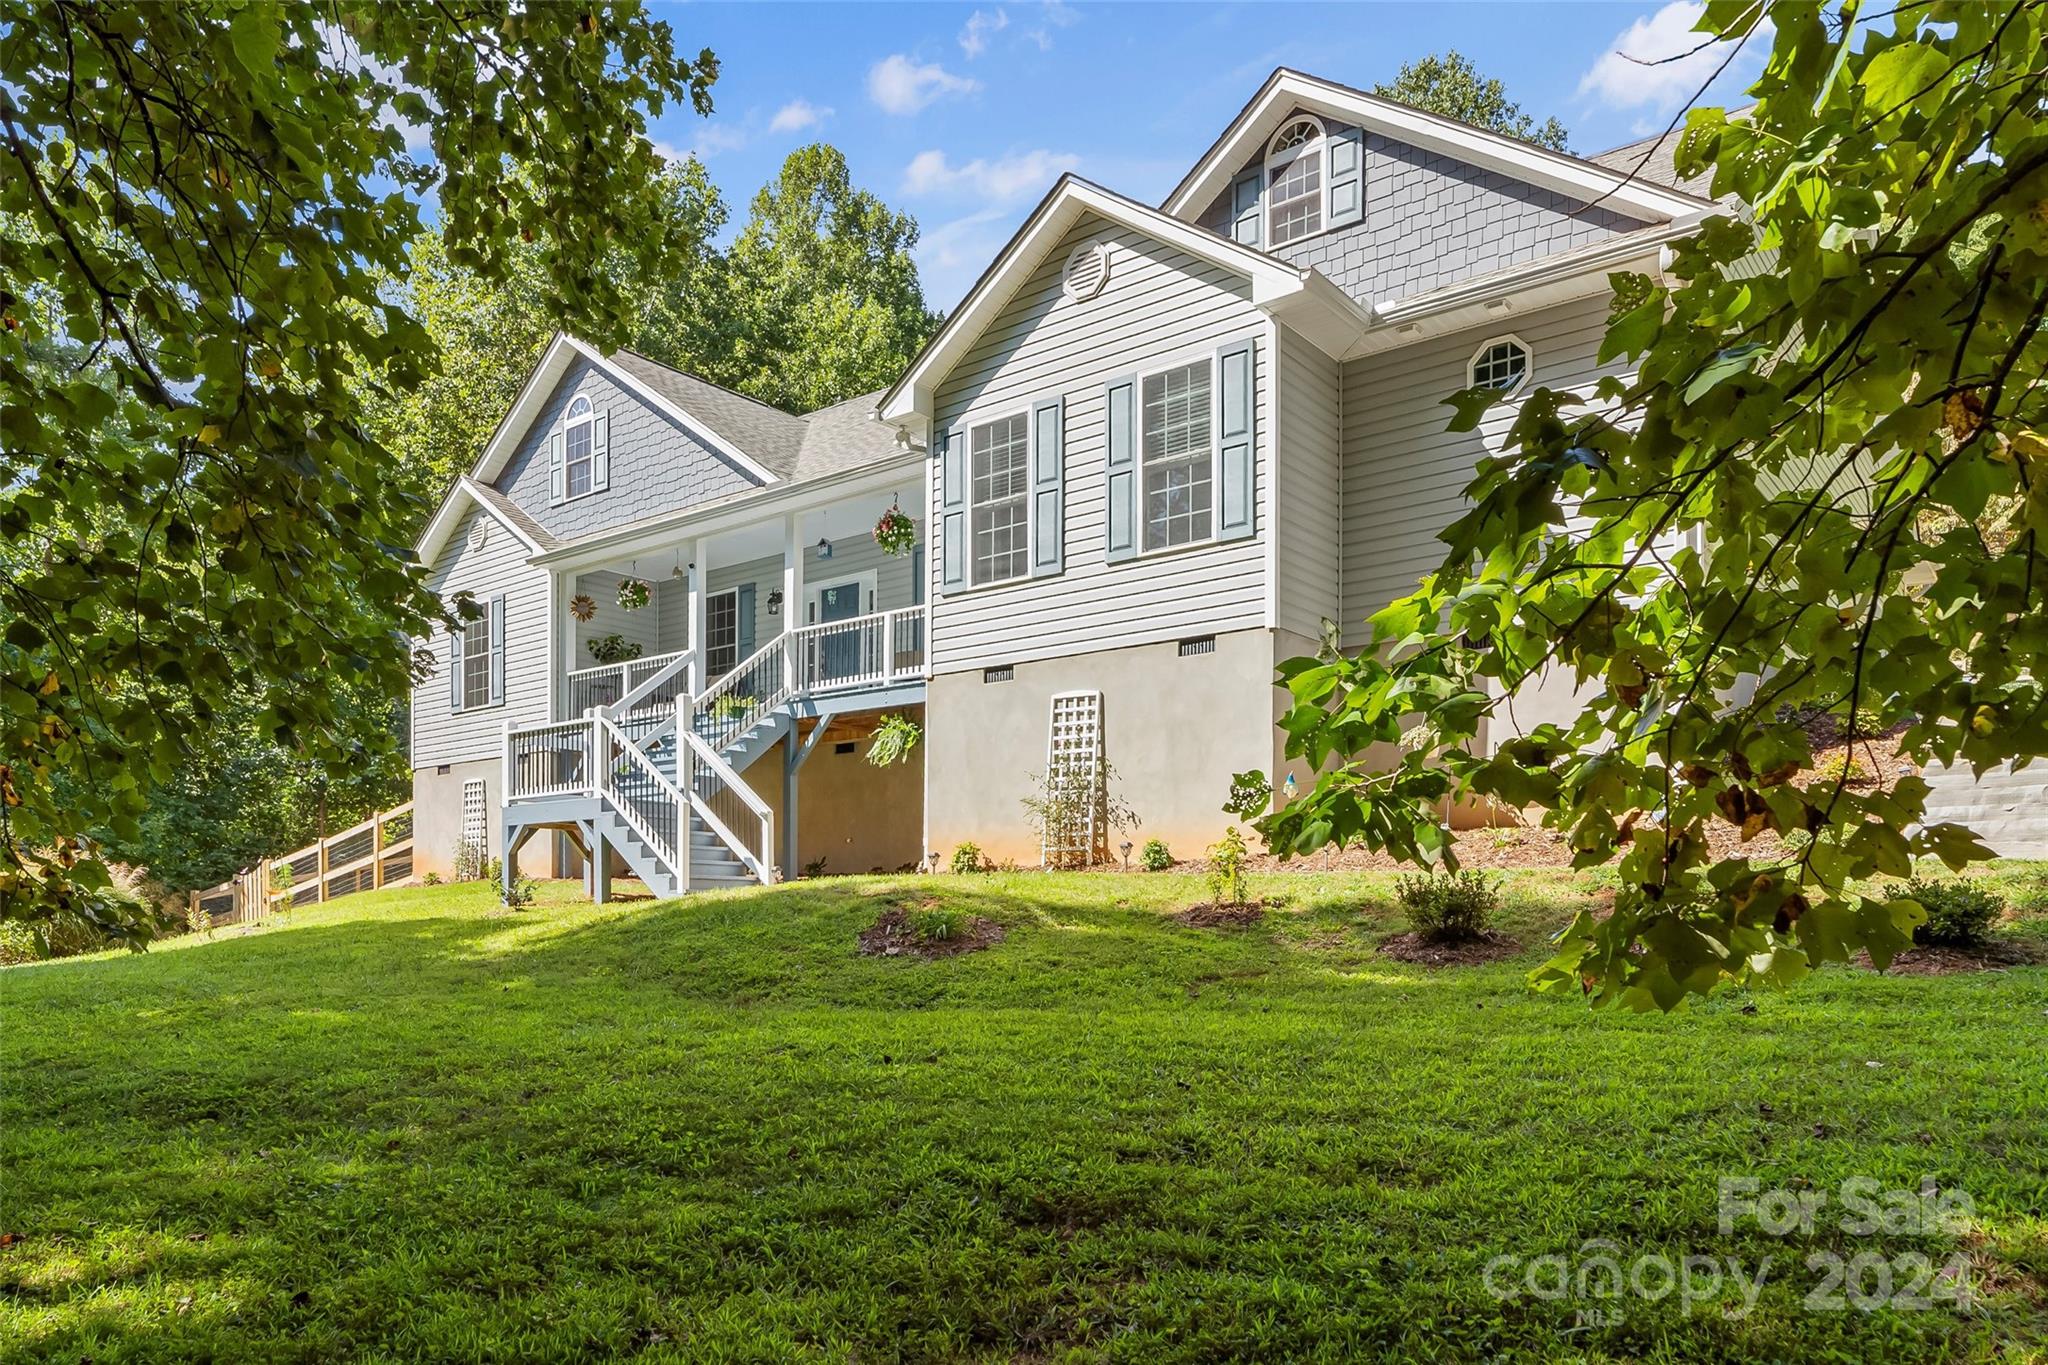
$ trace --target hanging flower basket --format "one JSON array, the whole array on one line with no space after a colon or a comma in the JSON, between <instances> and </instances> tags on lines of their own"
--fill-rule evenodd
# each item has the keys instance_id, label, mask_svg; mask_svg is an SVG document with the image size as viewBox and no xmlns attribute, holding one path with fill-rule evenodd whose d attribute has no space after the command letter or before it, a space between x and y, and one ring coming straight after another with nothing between
<instances>
[{"instance_id":1,"label":"hanging flower basket","mask_svg":"<svg viewBox=\"0 0 2048 1365\"><path fill-rule=\"evenodd\" d=\"M569 601L569 611L573 618L580 622L588 622L594 619L597 611L597 604L589 594L578 593Z\"/></svg>"},{"instance_id":2,"label":"hanging flower basket","mask_svg":"<svg viewBox=\"0 0 2048 1365\"><path fill-rule=\"evenodd\" d=\"M620 608L629 611L638 610L647 606L651 598L651 586L643 580L629 577L621 580L618 590L617 601Z\"/></svg>"},{"instance_id":3,"label":"hanging flower basket","mask_svg":"<svg viewBox=\"0 0 2048 1365\"><path fill-rule=\"evenodd\" d=\"M893 507L882 515L876 524L873 535L876 543L883 553L893 556L908 555L915 544L916 528L910 517L899 508Z\"/></svg>"}]
</instances>

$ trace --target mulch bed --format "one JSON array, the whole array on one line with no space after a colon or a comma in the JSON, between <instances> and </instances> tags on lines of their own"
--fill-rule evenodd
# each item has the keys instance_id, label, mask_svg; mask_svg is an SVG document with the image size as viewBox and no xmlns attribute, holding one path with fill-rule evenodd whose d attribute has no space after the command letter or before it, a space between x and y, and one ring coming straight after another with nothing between
<instances>
[{"instance_id":1,"label":"mulch bed","mask_svg":"<svg viewBox=\"0 0 2048 1365\"><path fill-rule=\"evenodd\" d=\"M1250 926L1261 922L1268 902L1263 901L1251 901L1238 904L1202 904L1189 907L1171 916L1176 922L1189 927L1204 928L1237 928Z\"/></svg>"},{"instance_id":2,"label":"mulch bed","mask_svg":"<svg viewBox=\"0 0 2048 1365\"><path fill-rule=\"evenodd\" d=\"M1910 948L1897 955L1886 970L1889 974L1919 976L1936 976L2007 969L2011 967L2031 965L2041 960L2041 956L2031 945L2008 941L1991 941L1976 947L1922 946ZM1867 954L1858 954L1858 964L1867 967L1873 966Z\"/></svg>"},{"instance_id":3,"label":"mulch bed","mask_svg":"<svg viewBox=\"0 0 2048 1365\"><path fill-rule=\"evenodd\" d=\"M1504 934L1489 931L1478 939L1446 942L1429 939L1412 932L1390 936L1379 944L1379 954L1399 961L1430 966L1455 966L1480 965L1515 957L1521 950L1520 942Z\"/></svg>"},{"instance_id":4,"label":"mulch bed","mask_svg":"<svg viewBox=\"0 0 2048 1365\"><path fill-rule=\"evenodd\" d=\"M859 935L859 952L871 956L911 956L929 959L954 956L987 949L1002 941L1006 932L999 923L977 916L968 917L957 934L947 939L922 939L914 932L909 912L899 907L884 911L871 926Z\"/></svg>"}]
</instances>

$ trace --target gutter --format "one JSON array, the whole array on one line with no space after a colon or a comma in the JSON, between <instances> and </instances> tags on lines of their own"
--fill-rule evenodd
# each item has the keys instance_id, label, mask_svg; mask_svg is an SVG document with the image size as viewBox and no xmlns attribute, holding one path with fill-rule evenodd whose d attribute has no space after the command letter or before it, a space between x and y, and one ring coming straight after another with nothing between
<instances>
[{"instance_id":1,"label":"gutter","mask_svg":"<svg viewBox=\"0 0 2048 1365\"><path fill-rule=\"evenodd\" d=\"M806 504L824 495L873 480L887 483L886 476L916 473L921 482L926 452L914 447L904 454L800 483L781 482L747 490L725 499L634 523L573 542L530 558L529 564L552 566L679 530L701 535L746 525L778 511L791 510L783 504Z\"/></svg>"}]
</instances>

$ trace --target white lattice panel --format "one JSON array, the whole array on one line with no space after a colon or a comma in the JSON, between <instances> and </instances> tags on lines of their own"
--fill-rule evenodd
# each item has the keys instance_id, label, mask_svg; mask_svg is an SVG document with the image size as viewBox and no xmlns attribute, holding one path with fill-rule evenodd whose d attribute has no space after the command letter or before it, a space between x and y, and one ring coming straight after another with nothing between
<instances>
[{"instance_id":1,"label":"white lattice panel","mask_svg":"<svg viewBox=\"0 0 2048 1365\"><path fill-rule=\"evenodd\" d=\"M1072 817L1058 822L1048 821L1042 846L1042 859L1049 864L1098 861L1104 854L1106 837L1102 809L1103 776L1102 699L1100 691L1081 691L1056 694L1051 698L1047 766L1048 794L1060 793L1069 799L1062 804Z\"/></svg>"}]
</instances>

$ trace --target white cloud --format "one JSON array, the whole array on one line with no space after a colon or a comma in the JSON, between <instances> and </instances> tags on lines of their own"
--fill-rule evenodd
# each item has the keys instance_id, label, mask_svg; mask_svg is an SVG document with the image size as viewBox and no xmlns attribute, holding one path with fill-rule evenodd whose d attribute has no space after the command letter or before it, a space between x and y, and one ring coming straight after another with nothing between
<instances>
[{"instance_id":1,"label":"white cloud","mask_svg":"<svg viewBox=\"0 0 2048 1365\"><path fill-rule=\"evenodd\" d=\"M960 33L958 41L965 55L970 59L980 56L987 48L989 35L1007 28L1009 20L1004 10L999 8L991 12L977 10L973 12Z\"/></svg>"},{"instance_id":2,"label":"white cloud","mask_svg":"<svg viewBox=\"0 0 2048 1365\"><path fill-rule=\"evenodd\" d=\"M893 54L872 67L868 76L868 93L875 104L889 114L912 115L943 96L970 93L980 88L980 83L970 78L955 76L936 64L918 64L902 54Z\"/></svg>"},{"instance_id":3,"label":"white cloud","mask_svg":"<svg viewBox=\"0 0 2048 1365\"><path fill-rule=\"evenodd\" d=\"M335 25L322 21L314 25L321 38L326 60L349 71L367 75L372 79L389 85L399 92L424 93L405 81L400 68L365 57L351 36ZM415 153L429 148L431 129L425 124L413 122L399 115L392 104L386 103L379 112L379 126L395 129L401 134L406 152Z\"/></svg>"},{"instance_id":4,"label":"white cloud","mask_svg":"<svg viewBox=\"0 0 2048 1365\"><path fill-rule=\"evenodd\" d=\"M1053 45L1053 30L1071 26L1080 20L1080 14L1061 0L1045 0L1040 9L1040 22L1023 34L1037 44L1041 51L1049 51Z\"/></svg>"},{"instance_id":5,"label":"white cloud","mask_svg":"<svg viewBox=\"0 0 2048 1365\"><path fill-rule=\"evenodd\" d=\"M1707 35L1693 30L1705 8L1698 0L1670 0L1653 14L1636 20L1616 38L1582 78L1577 92L1618 108L1651 108L1665 114L1678 108L1699 93L1730 54L1727 42L1707 42ZM1759 65L1769 49L1771 28L1765 20L1730 67L1728 76L1743 79Z\"/></svg>"},{"instance_id":6,"label":"white cloud","mask_svg":"<svg viewBox=\"0 0 2048 1365\"><path fill-rule=\"evenodd\" d=\"M922 151L907 165L903 180L904 193L915 196L947 192L968 192L981 199L1002 205L1044 191L1060 174L1077 169L1081 161L1073 155L1039 149L988 160L979 157L957 166L949 163L944 152L937 150Z\"/></svg>"},{"instance_id":7,"label":"white cloud","mask_svg":"<svg viewBox=\"0 0 2048 1365\"><path fill-rule=\"evenodd\" d=\"M934 306L950 310L961 298L1014 230L1012 211L993 206L925 231L915 252L926 300Z\"/></svg>"},{"instance_id":8,"label":"white cloud","mask_svg":"<svg viewBox=\"0 0 2048 1365\"><path fill-rule=\"evenodd\" d=\"M833 113L832 108L815 106L802 99L795 99L778 109L769 122L768 131L773 134L799 131L819 125Z\"/></svg>"}]
</instances>

